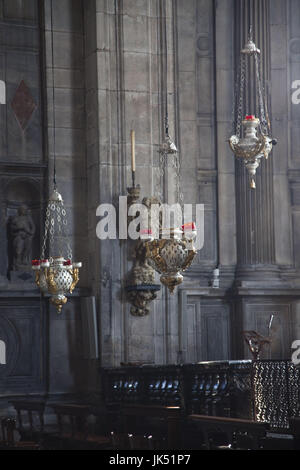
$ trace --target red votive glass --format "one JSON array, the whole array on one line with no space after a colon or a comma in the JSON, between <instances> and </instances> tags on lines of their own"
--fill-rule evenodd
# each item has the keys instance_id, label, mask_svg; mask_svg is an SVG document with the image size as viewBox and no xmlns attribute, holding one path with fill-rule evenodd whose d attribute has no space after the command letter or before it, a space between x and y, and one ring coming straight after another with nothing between
<instances>
[{"instance_id":1,"label":"red votive glass","mask_svg":"<svg viewBox=\"0 0 300 470\"><path fill-rule=\"evenodd\" d=\"M34 259L36 260L32 260L32 266L39 266L40 264L40 260Z\"/></svg>"}]
</instances>

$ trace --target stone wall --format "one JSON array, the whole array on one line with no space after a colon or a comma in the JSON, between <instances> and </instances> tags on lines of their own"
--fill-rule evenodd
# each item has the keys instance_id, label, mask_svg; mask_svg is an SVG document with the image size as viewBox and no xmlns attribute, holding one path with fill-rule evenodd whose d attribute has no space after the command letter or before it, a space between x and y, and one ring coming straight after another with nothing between
<instances>
[{"instance_id":1,"label":"stone wall","mask_svg":"<svg viewBox=\"0 0 300 470\"><path fill-rule=\"evenodd\" d=\"M74 145L72 188L76 188L70 207L87 219L86 227L81 224L82 235L75 230L74 242L85 265L85 272L80 285L96 298L100 352L99 361L83 359L93 386L97 387L97 365L118 366L121 362L170 363L250 357L241 335L243 329L254 329L267 335L269 322L273 314L273 342L264 357L288 358L292 341L297 335L298 284L297 239L297 158L294 154L297 122L297 107L290 102L290 80L297 72L297 27L291 20L291 12L298 6L292 2L224 1L201 0L103 1L87 0L82 5L81 23L77 17L81 8L71 8L67 1L59 18L62 38L80 42L73 49L75 63L67 54L67 43L63 43L56 60L71 60L71 64L58 66L69 70L69 77L84 70L84 83L76 86L78 95L71 106L66 101L65 112L78 116L69 141L74 143L77 135L80 143ZM97 223L96 209L100 203L112 203L118 208L118 196L127 194L127 187L131 185L130 160L130 129L134 127L136 135L137 182L141 187L141 197L156 194L159 179L157 150L163 138L164 95L167 84L170 132L180 150L181 184L185 203L205 203L205 242L182 284L172 296L163 287L148 316L140 318L131 316L124 289L124 280L131 266L131 243L124 240L98 240L95 230ZM244 168L236 163L226 141L231 132L233 90L237 54L248 33L249 24L246 18L251 18L257 42L263 53L263 71L267 80L266 89L270 97L273 134L279 141L268 163L258 170L257 190L250 192ZM212 272L218 265L220 270L220 289L211 288ZM85 131L85 152L81 151L81 128ZM84 97L84 112L78 105ZM167 78L165 36L167 40ZM82 178L76 180L76 170ZM57 146L64 149L65 141ZM284 53L282 42L287 45Z\"/></svg>"},{"instance_id":2,"label":"stone wall","mask_svg":"<svg viewBox=\"0 0 300 470\"><path fill-rule=\"evenodd\" d=\"M299 333L300 258L298 252L300 171L298 150L299 105L291 103L292 83L299 78L298 1L294 0L122 0L44 0L37 11L34 2L0 2L0 24L7 42L0 42L0 80L6 81L7 105L0 105L1 120L6 123L5 132L0 132L0 178L20 178L9 194L17 187L19 196L9 208L15 210L25 193L33 201L37 190L41 201L51 191L55 140L57 183L66 204L74 258L83 262L79 286L59 317L46 302L41 302L35 284L14 283L7 277L8 259L5 244L1 243L1 297L27 294L28 309L35 301L45 306L39 310L42 338L43 390L55 395L98 390L98 366L115 366L135 362L160 364L250 357L241 335L242 330L253 329L267 335L270 318L273 314L273 342L264 357L289 358L291 343ZM185 203L205 203L204 246L185 276L183 284L171 296L163 286L146 317L133 317L126 299L124 281L132 265L132 243L125 240L99 240L96 235L97 207L102 203L113 203L118 209L118 197L126 194L131 182L130 151L130 129L135 128L136 140L137 182L141 187L141 198L157 194L160 178L157 152L164 135L165 95L167 85L170 133L180 151L182 189ZM267 164L258 169L257 190L250 192L243 167L237 165L226 141L231 133L233 91L237 53L248 32L247 18L251 18L255 38L264 55L263 68L267 81L273 133L279 140ZM36 106L24 133L16 120L11 106L17 86L24 79ZM98 325L88 331L79 297L95 296ZM94 333L99 341L100 357L87 357L83 340ZM211 288L212 272L218 266L220 270L220 289ZM42 206L33 204L37 225L43 224ZM33 184L22 192L18 183L23 177ZM4 192L1 196L3 220L7 206ZM6 226L4 222L1 227L1 240L5 240Z\"/></svg>"}]
</instances>

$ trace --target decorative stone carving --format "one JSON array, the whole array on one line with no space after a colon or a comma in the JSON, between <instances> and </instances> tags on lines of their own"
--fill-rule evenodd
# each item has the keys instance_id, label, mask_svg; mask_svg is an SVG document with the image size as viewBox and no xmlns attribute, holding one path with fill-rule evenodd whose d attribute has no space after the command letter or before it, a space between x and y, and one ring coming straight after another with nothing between
<instances>
[{"instance_id":1,"label":"decorative stone carving","mask_svg":"<svg viewBox=\"0 0 300 470\"><path fill-rule=\"evenodd\" d=\"M151 285L147 286L139 285L137 286L128 286L126 287L128 299L132 305L130 311L133 316L145 316L149 314L150 310L148 304L157 297L156 291L160 290L160 285Z\"/></svg>"},{"instance_id":2,"label":"decorative stone carving","mask_svg":"<svg viewBox=\"0 0 300 470\"><path fill-rule=\"evenodd\" d=\"M132 259L134 260L133 265L126 282L127 299L132 305L130 311L133 316L144 316L149 314L149 309L148 304L157 297L156 291L160 290L160 285L155 283L155 272L146 256L146 251L145 242L142 240L138 240L134 246ZM155 197L145 197L142 202L148 209L148 227L151 227L151 204L160 204L160 201ZM138 202L136 198L134 201L130 200L128 204Z\"/></svg>"},{"instance_id":3,"label":"decorative stone carving","mask_svg":"<svg viewBox=\"0 0 300 470\"><path fill-rule=\"evenodd\" d=\"M154 283L155 279L155 275L154 270L149 263L148 259L146 257L146 252L145 247L143 241L139 240L136 244L134 250L134 257L135 259L130 278L133 281L137 281L138 284L149 284Z\"/></svg>"},{"instance_id":4,"label":"decorative stone carving","mask_svg":"<svg viewBox=\"0 0 300 470\"><path fill-rule=\"evenodd\" d=\"M141 189L139 185L136 186L127 188L129 195L127 198L128 200L128 206L129 206L137 202L140 196L140 191Z\"/></svg>"},{"instance_id":5,"label":"decorative stone carving","mask_svg":"<svg viewBox=\"0 0 300 470\"><path fill-rule=\"evenodd\" d=\"M32 249L32 243L36 228L32 218L28 211L27 206L23 205L18 208L18 212L16 216L12 217L10 223L10 234L8 235L12 237L12 248L13 252L12 271L25 271L31 269Z\"/></svg>"},{"instance_id":6,"label":"decorative stone carving","mask_svg":"<svg viewBox=\"0 0 300 470\"><path fill-rule=\"evenodd\" d=\"M155 284L155 271L151 266L146 256L146 250L143 240L138 240L134 249L134 263L126 283L126 288L128 301L132 304L130 311L133 316L143 316L149 314L149 309L148 304L157 297L156 291L160 290L160 285Z\"/></svg>"}]
</instances>

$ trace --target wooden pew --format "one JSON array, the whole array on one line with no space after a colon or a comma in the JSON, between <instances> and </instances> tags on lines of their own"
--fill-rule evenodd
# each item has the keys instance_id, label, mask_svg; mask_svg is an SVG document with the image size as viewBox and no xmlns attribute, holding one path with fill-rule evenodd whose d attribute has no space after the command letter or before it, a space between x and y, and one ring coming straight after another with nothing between
<instances>
[{"instance_id":1,"label":"wooden pew","mask_svg":"<svg viewBox=\"0 0 300 470\"><path fill-rule=\"evenodd\" d=\"M89 432L87 420L91 413L90 405L72 404L52 404L48 406L54 410L57 417L58 432L57 435L52 437L52 445L56 443L57 446L63 449L67 448L74 449L112 449L112 440L110 436L93 434ZM70 423L67 427L66 419Z\"/></svg>"},{"instance_id":2,"label":"wooden pew","mask_svg":"<svg viewBox=\"0 0 300 470\"><path fill-rule=\"evenodd\" d=\"M44 434L44 417L45 403L44 401L22 400L14 400L9 402L14 406L16 411L18 423L17 424L17 429L21 436L22 440L32 440L39 443L42 441ZM24 415L26 415L27 421L26 426L24 420Z\"/></svg>"},{"instance_id":3,"label":"wooden pew","mask_svg":"<svg viewBox=\"0 0 300 470\"><path fill-rule=\"evenodd\" d=\"M219 417L193 414L187 417L188 422L196 425L196 429L203 435L204 440L204 444L203 448L207 450L222 449L248 449L255 450L261 448L261 441L266 435L268 425L250 420L223 417ZM201 447L201 443L199 441L199 448Z\"/></svg>"},{"instance_id":4,"label":"wooden pew","mask_svg":"<svg viewBox=\"0 0 300 470\"><path fill-rule=\"evenodd\" d=\"M112 446L113 450L150 450L159 449L158 445L156 441L152 435L142 435L127 433L119 433L111 432Z\"/></svg>"},{"instance_id":5,"label":"wooden pew","mask_svg":"<svg viewBox=\"0 0 300 470\"><path fill-rule=\"evenodd\" d=\"M145 405L133 404L131 405L123 405L121 408L121 414L123 418L123 428L124 432L135 434L136 425L134 421L138 422L139 426L138 427L143 429L142 436L148 436L152 433L149 427L149 420L155 419L164 422L166 426L166 440L163 448L170 449L181 449L181 438L180 434L182 415L181 407L175 406Z\"/></svg>"},{"instance_id":6,"label":"wooden pew","mask_svg":"<svg viewBox=\"0 0 300 470\"><path fill-rule=\"evenodd\" d=\"M10 416L6 418L2 418L1 423L2 436L2 440L0 443L0 450L40 450L40 445L33 441L27 441L23 440L19 441L15 440L16 420Z\"/></svg>"}]
</instances>

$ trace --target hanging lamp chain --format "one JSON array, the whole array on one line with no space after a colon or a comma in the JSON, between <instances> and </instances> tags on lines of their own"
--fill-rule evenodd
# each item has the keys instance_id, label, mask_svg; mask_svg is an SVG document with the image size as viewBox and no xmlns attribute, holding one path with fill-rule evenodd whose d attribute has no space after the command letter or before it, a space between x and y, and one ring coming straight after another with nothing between
<instances>
[{"instance_id":1,"label":"hanging lamp chain","mask_svg":"<svg viewBox=\"0 0 300 470\"><path fill-rule=\"evenodd\" d=\"M167 32L167 15L165 9L164 41L165 47L165 114L164 121L165 141L162 147L159 152L160 156L159 158L160 176L161 183L159 193L162 199L164 179L166 172L166 168L170 166L174 169L175 173L176 183L176 197L177 201L181 206L183 203L183 195L181 189L181 180L180 176L181 170L181 163L179 153L176 148L176 147L172 142L169 135L168 101L168 55ZM172 143L173 148L170 147Z\"/></svg>"},{"instance_id":2,"label":"hanging lamp chain","mask_svg":"<svg viewBox=\"0 0 300 470\"><path fill-rule=\"evenodd\" d=\"M53 24L53 0L51 0L51 45L52 67L52 101L53 123L53 182L54 190L56 190L56 128L55 107L55 88L54 67L54 50L53 29L54 29Z\"/></svg>"},{"instance_id":3,"label":"hanging lamp chain","mask_svg":"<svg viewBox=\"0 0 300 470\"><path fill-rule=\"evenodd\" d=\"M237 112L236 119L235 130L235 135L241 138L241 124L244 117L243 115L243 111L245 95L246 68L246 58L242 53L240 56L239 74L236 89L238 90L236 96L238 100L236 114Z\"/></svg>"},{"instance_id":4,"label":"hanging lamp chain","mask_svg":"<svg viewBox=\"0 0 300 470\"><path fill-rule=\"evenodd\" d=\"M53 20L53 0L51 0L51 44L52 66L52 101L53 123L53 185L54 189L53 194L49 200L47 205L44 235L41 255L42 259L46 259L47 239L49 243L48 246L49 258L53 260L52 255L63 257L66 255L68 259L72 260L72 251L65 229L67 225L66 211L61 196L57 191L56 170L56 127L55 104L55 89L54 66L54 59Z\"/></svg>"},{"instance_id":5,"label":"hanging lamp chain","mask_svg":"<svg viewBox=\"0 0 300 470\"><path fill-rule=\"evenodd\" d=\"M268 115L266 105L266 98L261 78L260 69L261 65L260 64L260 59L259 55L255 54L255 62L256 76L258 87L259 108L260 112L261 130L264 135L267 135L271 133L269 116Z\"/></svg>"},{"instance_id":6,"label":"hanging lamp chain","mask_svg":"<svg viewBox=\"0 0 300 470\"><path fill-rule=\"evenodd\" d=\"M233 113L233 132L236 136L241 137L241 125L244 118L243 111L245 105L246 93L245 95L246 81L248 73L248 63L251 59L252 56L254 56L255 73L258 107L257 111L260 122L261 133L268 136L271 132L271 126L268 114L265 92L262 81L261 72L261 65L259 53L255 52L252 54L245 54L241 52L240 57L239 65L235 87L233 110L232 115ZM252 26L250 26L248 39L252 42Z\"/></svg>"},{"instance_id":7,"label":"hanging lamp chain","mask_svg":"<svg viewBox=\"0 0 300 470\"><path fill-rule=\"evenodd\" d=\"M64 206L63 201L57 201L49 200L48 203L46 212L45 229L41 255L42 259L48 258L45 256L46 250L47 239L49 239L49 256L51 259L51 254L58 256L64 257L66 254L68 259L72 260L72 250L66 233L67 223L66 210Z\"/></svg>"}]
</instances>

